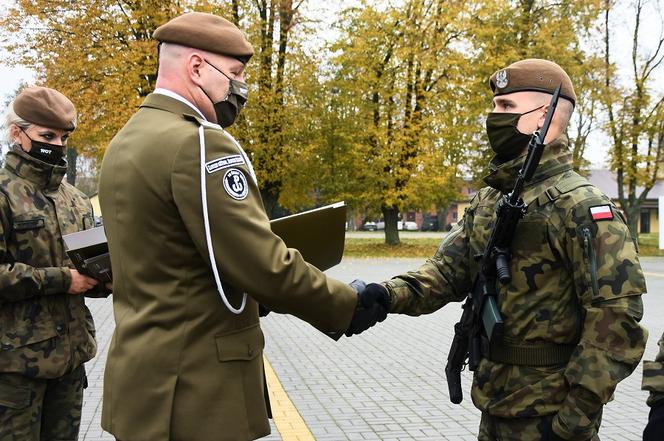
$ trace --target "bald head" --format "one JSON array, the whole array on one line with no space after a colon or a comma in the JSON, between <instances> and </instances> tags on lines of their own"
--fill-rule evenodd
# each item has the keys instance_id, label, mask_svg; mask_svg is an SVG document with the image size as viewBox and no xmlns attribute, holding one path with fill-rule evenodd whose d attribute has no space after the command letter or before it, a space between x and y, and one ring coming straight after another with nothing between
<instances>
[{"instance_id":1,"label":"bald head","mask_svg":"<svg viewBox=\"0 0 664 441\"><path fill-rule=\"evenodd\" d=\"M159 70L155 87L168 89L182 96L197 107L209 121L217 122L213 104L215 102L223 101L228 95L229 87L229 77L243 82L245 65L239 60L232 57L171 43L165 43L160 44L159 57Z\"/></svg>"}]
</instances>

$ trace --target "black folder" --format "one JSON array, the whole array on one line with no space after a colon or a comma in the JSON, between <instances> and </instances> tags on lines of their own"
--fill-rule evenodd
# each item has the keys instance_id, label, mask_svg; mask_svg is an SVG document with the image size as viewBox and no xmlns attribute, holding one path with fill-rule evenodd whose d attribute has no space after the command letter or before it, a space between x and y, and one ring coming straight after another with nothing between
<instances>
[{"instance_id":1,"label":"black folder","mask_svg":"<svg viewBox=\"0 0 664 441\"><path fill-rule=\"evenodd\" d=\"M103 226L98 227L69 234L63 236L68 255L74 266L80 273L96 279L101 283L84 294L88 297L107 297L111 292L104 287L107 282L112 282L112 276L110 256L108 250L108 245Z\"/></svg>"},{"instance_id":2,"label":"black folder","mask_svg":"<svg viewBox=\"0 0 664 441\"><path fill-rule=\"evenodd\" d=\"M271 222L272 231L284 241L287 247L297 249L302 255L304 260L323 271L336 265L341 261L344 249L346 214L347 207L343 201L333 204L273 220Z\"/></svg>"}]
</instances>

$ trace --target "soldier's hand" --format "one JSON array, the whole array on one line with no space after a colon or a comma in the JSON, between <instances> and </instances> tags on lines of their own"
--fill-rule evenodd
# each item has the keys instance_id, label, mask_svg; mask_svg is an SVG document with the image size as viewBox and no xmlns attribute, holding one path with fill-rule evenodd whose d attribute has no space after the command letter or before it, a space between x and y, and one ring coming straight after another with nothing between
<instances>
[{"instance_id":1,"label":"soldier's hand","mask_svg":"<svg viewBox=\"0 0 664 441\"><path fill-rule=\"evenodd\" d=\"M659 402L652 407L650 411L648 423L643 433L643 441L658 441L664 439L664 400Z\"/></svg>"},{"instance_id":2,"label":"soldier's hand","mask_svg":"<svg viewBox=\"0 0 664 441\"><path fill-rule=\"evenodd\" d=\"M388 315L390 303L389 294L384 286L374 283L367 285L362 280L355 280L350 284L358 293L358 301L357 306L349 327L344 334L348 337L358 334L368 329L373 326L378 322L382 322Z\"/></svg>"},{"instance_id":3,"label":"soldier's hand","mask_svg":"<svg viewBox=\"0 0 664 441\"><path fill-rule=\"evenodd\" d=\"M71 284L68 291L69 294L82 294L84 293L98 284L97 280L84 275L80 273L74 269L70 269L71 277Z\"/></svg>"}]
</instances>

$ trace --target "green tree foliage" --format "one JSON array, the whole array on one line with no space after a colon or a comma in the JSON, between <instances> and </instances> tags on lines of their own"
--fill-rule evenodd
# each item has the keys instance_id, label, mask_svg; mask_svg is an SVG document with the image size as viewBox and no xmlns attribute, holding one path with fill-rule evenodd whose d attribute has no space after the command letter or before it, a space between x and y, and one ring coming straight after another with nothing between
<instances>
[{"instance_id":1,"label":"green tree foliage","mask_svg":"<svg viewBox=\"0 0 664 441\"><path fill-rule=\"evenodd\" d=\"M650 89L653 68L660 63L637 57L635 70L642 76L631 91L618 84L606 84L607 72L614 72L613 60L607 64L602 46L588 44L590 31L595 29L604 9L613 11L614 5L606 0L395 0L391 1L361 0L341 13L336 27L337 39L328 47L320 49L311 41L320 40L319 25L306 0L57 0L17 0L2 18L2 32L14 61L38 72L38 82L62 91L76 102L81 122L70 143L85 157L100 159L109 141L153 89L157 67L156 42L150 38L155 28L171 18L190 10L218 13L236 23L248 35L256 54L247 67L246 77L250 88L249 102L231 131L252 157L269 215L344 199L356 210L387 220L387 243L398 243L397 214L407 209L442 209L458 195L460 175L482 176L491 154L482 126L492 105L487 79L494 71L522 58L535 57L551 59L566 69L574 81L578 99L570 134L576 168L584 168L583 155L589 134L606 122L602 112L609 108L608 128L616 153L613 164L627 185L647 183L639 166L661 157L644 151L656 152L662 142L662 111ZM637 114L639 123L627 128ZM606 95L621 97L609 103ZM637 143L640 156L631 155ZM658 170L649 169L649 178Z\"/></svg>"},{"instance_id":2,"label":"green tree foliage","mask_svg":"<svg viewBox=\"0 0 664 441\"><path fill-rule=\"evenodd\" d=\"M429 208L433 205L447 203L456 193L456 175L459 158L470 132L467 114L458 111L467 91L463 86L464 68L467 64L461 39L467 16L466 2L433 1L409 1L402 5L379 8L366 2L359 7L346 10L340 25L342 35L332 49L339 54L333 59L337 73L330 82L330 88L337 91L343 115L352 116L354 128L349 138L361 160L356 163L366 184L360 189L359 199L367 206L380 209L386 221L386 242L393 245L399 242L396 226L399 211L409 208Z\"/></svg>"}]
</instances>

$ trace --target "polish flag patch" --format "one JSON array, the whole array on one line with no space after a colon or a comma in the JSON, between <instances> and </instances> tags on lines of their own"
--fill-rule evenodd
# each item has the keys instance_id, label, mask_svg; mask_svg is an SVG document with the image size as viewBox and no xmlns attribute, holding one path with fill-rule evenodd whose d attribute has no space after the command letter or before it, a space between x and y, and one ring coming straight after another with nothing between
<instances>
[{"instance_id":1,"label":"polish flag patch","mask_svg":"<svg viewBox=\"0 0 664 441\"><path fill-rule=\"evenodd\" d=\"M594 221L605 220L613 220L613 213L609 205L601 205L597 206L590 207L590 212L591 216Z\"/></svg>"}]
</instances>

